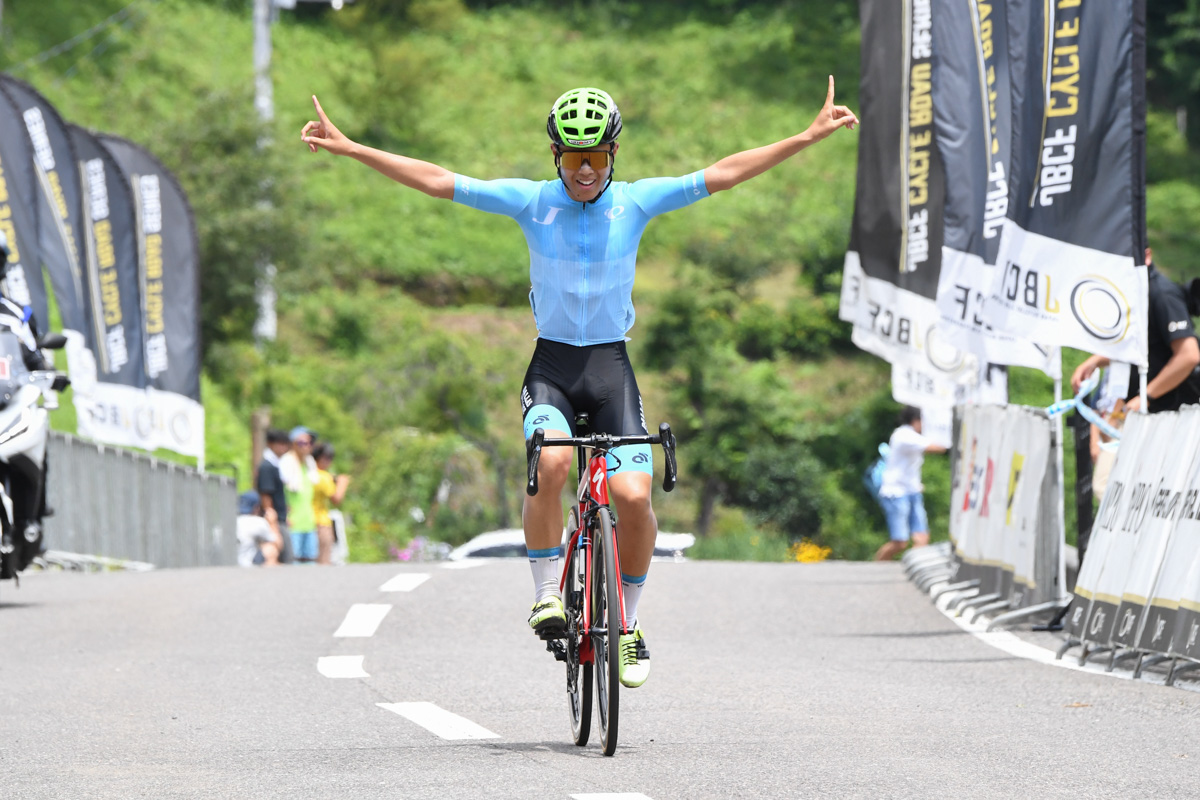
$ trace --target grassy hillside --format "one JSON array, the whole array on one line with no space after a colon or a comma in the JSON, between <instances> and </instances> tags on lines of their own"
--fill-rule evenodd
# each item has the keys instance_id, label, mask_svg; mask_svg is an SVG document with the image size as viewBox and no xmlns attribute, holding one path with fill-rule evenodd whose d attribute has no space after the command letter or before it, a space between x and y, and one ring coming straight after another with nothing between
<instances>
[{"instance_id":1,"label":"grassy hillside","mask_svg":"<svg viewBox=\"0 0 1200 800\"><path fill-rule=\"evenodd\" d=\"M210 464L231 462L248 475L250 413L267 404L279 426L307 423L339 446L337 468L356 476L347 506L358 523L354 557L379 559L417 533L456 541L494 525L518 525L522 461L517 396L535 332L528 306L528 256L523 236L512 221L426 198L349 161L309 153L297 139L316 93L334 122L354 138L480 178L554 176L543 127L549 104L564 88L601 85L618 99L626 125L617 166L618 179L686 174L733 152L777 140L806 127L823 101L828 74L836 75L839 101L857 107L858 36L856 3L689 2L666 5L604 2L570 4L376 0L334 12L313 6L281 14L272 30L275 119L263 132L254 111L250 4L239 0L97 0L88 4L46 0L5 6L0 66L39 87L70 121L139 140L178 174L196 207L205 269L206 400ZM680 433L681 489L655 501L664 529L709 531L698 551L721 556L784 558L791 539L810 538L832 547L834 557L866 558L882 540L882 517L858 484L860 472L893 425L887 366L853 349L835 311L853 201L856 137L843 132L746 186L654 222L641 243L632 346L650 422L669 420ZM1194 249L1195 174L1178 168L1192 157L1164 114L1150 124L1155 152L1176 154L1152 161L1151 225L1168 266ZM265 255L279 267L280 340L260 348L252 343L254 262ZM926 469L932 530L944 533L949 481L944 460L930 459ZM1012 378L1013 402L1050 403L1050 381L1019 369ZM55 47L98 25L70 48Z\"/></svg>"}]
</instances>

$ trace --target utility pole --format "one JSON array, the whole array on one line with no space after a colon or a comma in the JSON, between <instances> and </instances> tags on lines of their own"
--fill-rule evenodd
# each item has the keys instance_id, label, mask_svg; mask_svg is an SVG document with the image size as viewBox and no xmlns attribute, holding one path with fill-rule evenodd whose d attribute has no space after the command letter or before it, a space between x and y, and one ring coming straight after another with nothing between
<instances>
[{"instance_id":1,"label":"utility pole","mask_svg":"<svg viewBox=\"0 0 1200 800\"><path fill-rule=\"evenodd\" d=\"M253 53L255 76L255 105L260 121L267 130L273 121L273 83L270 73L271 51L271 25L274 12L272 0L255 0L253 13L254 35ZM256 294L258 313L254 328L254 334L257 341L275 341L277 328L275 278L276 267L268 258L257 264ZM259 142L260 147L270 142L269 133L265 131Z\"/></svg>"}]
</instances>

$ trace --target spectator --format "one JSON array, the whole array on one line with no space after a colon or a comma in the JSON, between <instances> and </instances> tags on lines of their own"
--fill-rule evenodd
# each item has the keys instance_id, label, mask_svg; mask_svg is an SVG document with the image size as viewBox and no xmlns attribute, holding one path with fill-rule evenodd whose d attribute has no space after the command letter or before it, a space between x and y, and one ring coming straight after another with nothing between
<instances>
[{"instance_id":1,"label":"spectator","mask_svg":"<svg viewBox=\"0 0 1200 800\"><path fill-rule=\"evenodd\" d=\"M258 565L273 566L278 564L281 538L276 525L272 523L275 513L273 509L264 510L257 492L249 490L240 495L238 500L237 535L239 545L238 562L239 566L250 567Z\"/></svg>"},{"instance_id":2,"label":"spectator","mask_svg":"<svg viewBox=\"0 0 1200 800\"><path fill-rule=\"evenodd\" d=\"M1200 403L1200 375L1196 372L1200 361L1200 347L1189 311L1187 291L1155 269L1152 259L1152 248L1145 249L1149 295L1147 320L1148 332L1148 365L1146 393L1149 413L1178 409L1181 405ZM1077 392L1080 386L1096 369L1111 364L1106 356L1092 355L1076 368L1071 379L1072 388ZM1128 413L1141 409L1139 371L1135 366L1131 371L1123 409L1118 403L1117 413Z\"/></svg>"},{"instance_id":3,"label":"spectator","mask_svg":"<svg viewBox=\"0 0 1200 800\"><path fill-rule=\"evenodd\" d=\"M289 525L293 554L296 561L302 563L314 563L318 555L316 524L313 502L313 489L317 479L317 467L312 455L315 433L304 426L297 426L289 432L291 449L280 457L279 467L289 510Z\"/></svg>"},{"instance_id":4,"label":"spectator","mask_svg":"<svg viewBox=\"0 0 1200 800\"><path fill-rule=\"evenodd\" d=\"M317 480L313 490L313 502L318 542L317 564L331 564L335 535L333 524L330 513L330 505L340 505L350 482L350 477L344 474L335 476L329 471L335 455L334 447L327 442L322 442L314 448L313 457L317 466Z\"/></svg>"},{"instance_id":5,"label":"spectator","mask_svg":"<svg viewBox=\"0 0 1200 800\"><path fill-rule=\"evenodd\" d=\"M266 431L267 446L263 453L254 484L265 513L271 513L275 516L277 530L280 535L280 563L289 564L293 562L293 554L289 532L288 503L280 470L280 457L289 452L291 445L287 432L272 428Z\"/></svg>"},{"instance_id":6,"label":"spectator","mask_svg":"<svg viewBox=\"0 0 1200 800\"><path fill-rule=\"evenodd\" d=\"M891 560L904 549L911 538L914 548L929 544L928 522L923 500L922 468L925 453L944 453L947 449L922 436L921 410L907 405L900 413L900 425L893 432L889 441L889 450L880 490L880 502L884 509L889 531L889 541L880 547L874 559L881 561Z\"/></svg>"}]
</instances>

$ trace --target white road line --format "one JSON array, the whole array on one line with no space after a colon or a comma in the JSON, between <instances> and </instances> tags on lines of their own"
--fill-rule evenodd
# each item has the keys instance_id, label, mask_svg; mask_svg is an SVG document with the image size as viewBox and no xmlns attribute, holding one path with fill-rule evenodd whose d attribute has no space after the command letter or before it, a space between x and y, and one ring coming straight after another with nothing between
<instances>
[{"instance_id":1,"label":"white road line","mask_svg":"<svg viewBox=\"0 0 1200 800\"><path fill-rule=\"evenodd\" d=\"M363 669L364 656L331 656L318 658L317 666L319 673L328 678L363 678L370 677Z\"/></svg>"},{"instance_id":2,"label":"white road line","mask_svg":"<svg viewBox=\"0 0 1200 800\"><path fill-rule=\"evenodd\" d=\"M574 800L652 800L649 797L641 793L586 793L584 794L572 794L570 797Z\"/></svg>"},{"instance_id":3,"label":"white road line","mask_svg":"<svg viewBox=\"0 0 1200 800\"><path fill-rule=\"evenodd\" d=\"M408 592L413 590L430 578L430 575L425 573L401 573L388 581L380 587L380 591L385 592Z\"/></svg>"},{"instance_id":4,"label":"white road line","mask_svg":"<svg viewBox=\"0 0 1200 800\"><path fill-rule=\"evenodd\" d=\"M373 636L383 619L392 608L391 604L354 604L350 608L339 628L334 634L335 637L368 637Z\"/></svg>"},{"instance_id":5,"label":"white road line","mask_svg":"<svg viewBox=\"0 0 1200 800\"><path fill-rule=\"evenodd\" d=\"M468 559L457 561L447 561L442 565L444 569L459 570L469 569L481 566L487 563L487 559Z\"/></svg>"},{"instance_id":6,"label":"white road line","mask_svg":"<svg viewBox=\"0 0 1200 800\"><path fill-rule=\"evenodd\" d=\"M500 738L498 735L462 717L445 710L430 702L404 702L400 703L376 703L379 707L392 711L425 728L443 739L452 740L468 740L494 738Z\"/></svg>"}]
</instances>

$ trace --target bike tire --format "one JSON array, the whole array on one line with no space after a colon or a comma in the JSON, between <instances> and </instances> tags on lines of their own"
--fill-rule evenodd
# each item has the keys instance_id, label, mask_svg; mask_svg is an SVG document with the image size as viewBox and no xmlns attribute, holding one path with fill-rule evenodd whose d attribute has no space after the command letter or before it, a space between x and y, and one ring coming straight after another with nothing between
<instances>
[{"instance_id":1,"label":"bike tire","mask_svg":"<svg viewBox=\"0 0 1200 800\"><path fill-rule=\"evenodd\" d=\"M593 632L593 645L601 739L604 755L611 756L615 752L618 735L620 683L619 679L621 620L620 584L616 566L616 542L611 511L603 506L598 509L595 519L593 555L593 630L597 631L597 623L603 624L603 633Z\"/></svg>"},{"instance_id":2,"label":"bike tire","mask_svg":"<svg viewBox=\"0 0 1200 800\"><path fill-rule=\"evenodd\" d=\"M567 690L573 742L578 746L586 745L590 737L592 711L593 667L592 663L580 663L581 645L586 634L582 629L584 615L586 584L586 549L577 546L572 548L567 558L564 596L567 618ZM568 543L578 526L578 514L576 509L572 509L568 521Z\"/></svg>"}]
</instances>

